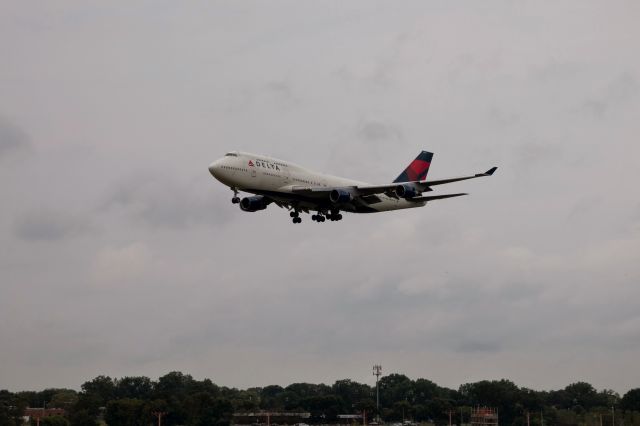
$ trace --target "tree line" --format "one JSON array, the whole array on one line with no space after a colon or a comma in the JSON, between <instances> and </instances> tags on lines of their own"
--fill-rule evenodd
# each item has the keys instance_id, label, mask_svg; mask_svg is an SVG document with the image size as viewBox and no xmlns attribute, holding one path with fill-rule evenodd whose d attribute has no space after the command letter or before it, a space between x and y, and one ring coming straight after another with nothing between
<instances>
[{"instance_id":1,"label":"tree line","mask_svg":"<svg viewBox=\"0 0 640 426\"><path fill-rule=\"evenodd\" d=\"M413 380L402 374L391 374L379 380L380 413L376 412L376 386L345 379L336 381L333 385L302 383L295 383L285 387L274 385L241 390L217 385L208 379L198 380L187 374L172 371L155 381L143 376L116 378L99 376L82 384L80 391L68 389L47 389L40 391L11 392L0 389L0 426L17 426L22 424L22 417L26 407L64 408L66 416L55 416L42 419L42 426L97 426L101 423L110 426L147 426L154 423L153 412L166 412L162 424L166 426L180 425L193 426L225 426L233 423L233 413L264 411L303 411L312 414L305 422L313 424L338 423L338 414L359 414L365 412L369 420L378 415L387 423L405 420L446 425L451 417L453 424L469 424L471 407L484 406L497 408L501 425L526 425L528 416L530 426L574 425L587 426L640 426L640 388L632 389L622 396L611 390L596 390L591 384L584 382L573 383L560 390L538 391L518 386L508 380L481 381L462 385L456 390L442 387L427 379Z\"/></svg>"}]
</instances>

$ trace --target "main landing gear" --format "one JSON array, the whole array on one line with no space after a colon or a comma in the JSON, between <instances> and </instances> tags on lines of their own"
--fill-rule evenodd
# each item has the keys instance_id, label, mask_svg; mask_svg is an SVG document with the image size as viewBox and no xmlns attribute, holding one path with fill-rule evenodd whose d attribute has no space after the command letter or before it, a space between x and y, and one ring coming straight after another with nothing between
<instances>
[{"instance_id":1,"label":"main landing gear","mask_svg":"<svg viewBox=\"0 0 640 426\"><path fill-rule=\"evenodd\" d=\"M342 219L342 215L339 212L339 210L331 210L330 214L327 215L328 218L332 221L338 221Z\"/></svg>"},{"instance_id":2,"label":"main landing gear","mask_svg":"<svg viewBox=\"0 0 640 426\"><path fill-rule=\"evenodd\" d=\"M292 217L292 221L294 224L298 224L302 222L302 220L299 216L299 212L297 211L294 211L290 212L290 217Z\"/></svg>"},{"instance_id":3,"label":"main landing gear","mask_svg":"<svg viewBox=\"0 0 640 426\"><path fill-rule=\"evenodd\" d=\"M312 220L316 221L317 222L323 222L327 219L331 220L332 221L338 221L342 219L342 216L338 211L332 210L330 214L328 214L325 216L320 213L320 212L316 215L312 215Z\"/></svg>"},{"instance_id":4,"label":"main landing gear","mask_svg":"<svg viewBox=\"0 0 640 426\"><path fill-rule=\"evenodd\" d=\"M330 213L324 214L320 212L311 216L312 220L319 223L324 222L328 219L332 221L338 221L342 219L342 215L336 210L332 210ZM300 214L298 210L290 211L290 216L294 224L298 224L302 222L302 219L300 218Z\"/></svg>"}]
</instances>

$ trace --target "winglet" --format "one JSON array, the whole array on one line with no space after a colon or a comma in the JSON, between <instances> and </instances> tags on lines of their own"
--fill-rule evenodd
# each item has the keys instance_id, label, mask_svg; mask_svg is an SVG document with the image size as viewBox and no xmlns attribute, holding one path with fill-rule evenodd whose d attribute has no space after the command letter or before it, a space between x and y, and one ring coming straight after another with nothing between
<instances>
[{"instance_id":1,"label":"winglet","mask_svg":"<svg viewBox=\"0 0 640 426\"><path fill-rule=\"evenodd\" d=\"M489 176L493 175L494 173L497 169L497 167L493 167L487 171L483 173L480 173L475 175L476 177Z\"/></svg>"}]
</instances>

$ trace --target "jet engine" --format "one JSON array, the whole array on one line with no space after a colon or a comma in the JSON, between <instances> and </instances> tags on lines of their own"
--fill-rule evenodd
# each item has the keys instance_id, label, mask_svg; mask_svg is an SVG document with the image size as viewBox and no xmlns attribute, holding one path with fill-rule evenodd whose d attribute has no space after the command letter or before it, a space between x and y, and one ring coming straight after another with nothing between
<instances>
[{"instance_id":1,"label":"jet engine","mask_svg":"<svg viewBox=\"0 0 640 426\"><path fill-rule=\"evenodd\" d=\"M330 192L330 193L329 197L331 202L335 204L340 204L350 202L352 199L352 194L347 191L340 189L335 189Z\"/></svg>"},{"instance_id":2,"label":"jet engine","mask_svg":"<svg viewBox=\"0 0 640 426\"><path fill-rule=\"evenodd\" d=\"M263 196L257 195L259 196L244 197L240 202L240 207L242 211L249 212L254 212L266 209L268 204Z\"/></svg>"},{"instance_id":3,"label":"jet engine","mask_svg":"<svg viewBox=\"0 0 640 426\"><path fill-rule=\"evenodd\" d=\"M401 184L396 187L394 191L395 193L398 197L407 199L415 197L417 194L416 190L414 186L409 184Z\"/></svg>"}]
</instances>

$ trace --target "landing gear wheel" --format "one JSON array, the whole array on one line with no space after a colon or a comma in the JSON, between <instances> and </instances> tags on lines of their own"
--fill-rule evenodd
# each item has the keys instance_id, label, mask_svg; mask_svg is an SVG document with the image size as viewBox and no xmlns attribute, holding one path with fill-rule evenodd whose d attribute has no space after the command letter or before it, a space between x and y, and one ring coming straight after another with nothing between
<instances>
[{"instance_id":1,"label":"landing gear wheel","mask_svg":"<svg viewBox=\"0 0 640 426\"><path fill-rule=\"evenodd\" d=\"M299 217L299 213L297 211L293 211L291 212L290 213L290 217L295 218Z\"/></svg>"},{"instance_id":2,"label":"landing gear wheel","mask_svg":"<svg viewBox=\"0 0 640 426\"><path fill-rule=\"evenodd\" d=\"M294 217L292 220L292 221L294 224L298 224L301 223L302 219L299 217Z\"/></svg>"},{"instance_id":3,"label":"landing gear wheel","mask_svg":"<svg viewBox=\"0 0 640 426\"><path fill-rule=\"evenodd\" d=\"M231 190L233 191L234 195L234 196L231 201L232 201L233 204L237 204L240 203L240 198L238 197L238 193L237 189L232 187Z\"/></svg>"},{"instance_id":4,"label":"landing gear wheel","mask_svg":"<svg viewBox=\"0 0 640 426\"><path fill-rule=\"evenodd\" d=\"M339 210L332 210L329 216L328 214L328 217L333 221L338 221L342 219L342 215L339 212Z\"/></svg>"}]
</instances>

